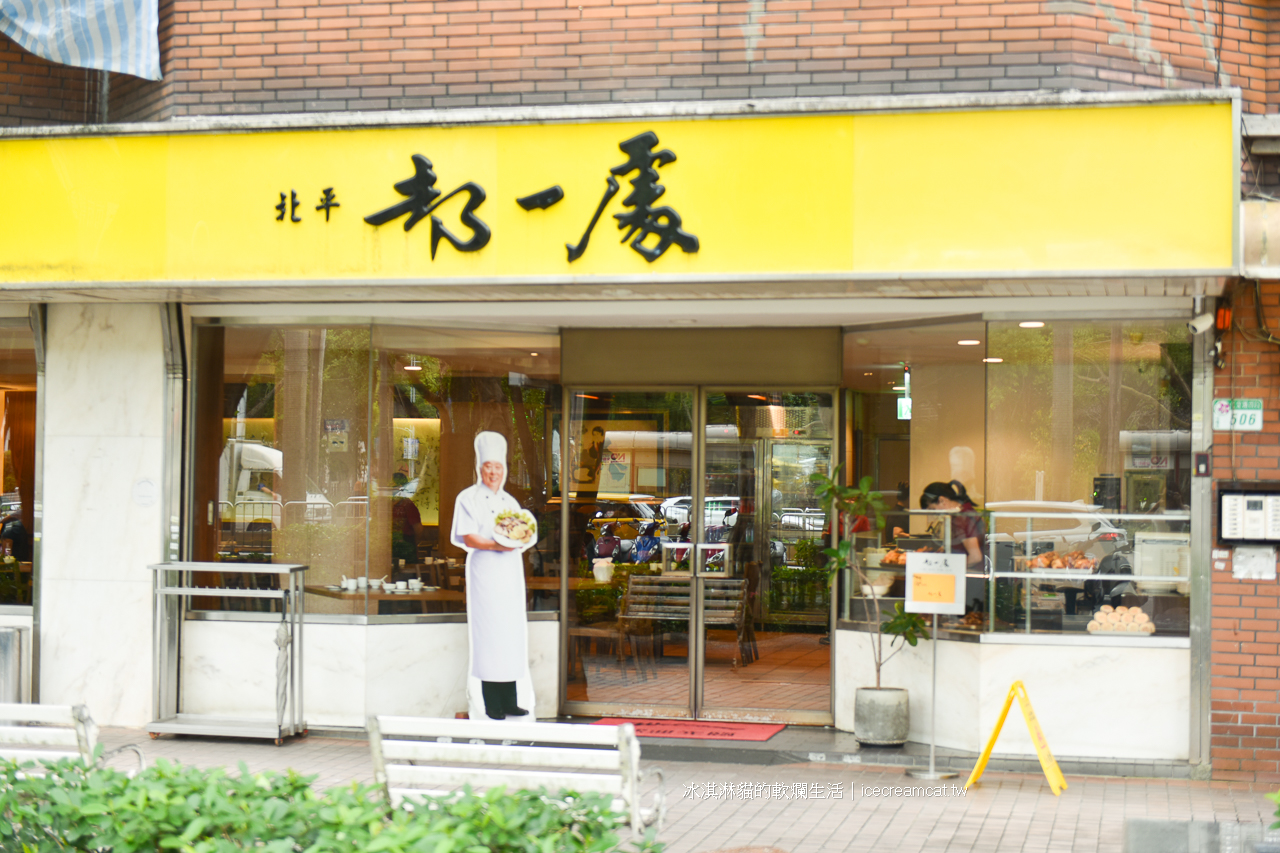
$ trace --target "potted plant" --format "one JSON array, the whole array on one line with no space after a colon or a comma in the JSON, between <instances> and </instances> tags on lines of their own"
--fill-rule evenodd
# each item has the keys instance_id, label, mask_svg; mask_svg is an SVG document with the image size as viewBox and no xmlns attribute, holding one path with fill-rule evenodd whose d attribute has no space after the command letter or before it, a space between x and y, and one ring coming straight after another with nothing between
<instances>
[{"instance_id":1,"label":"potted plant","mask_svg":"<svg viewBox=\"0 0 1280 853\"><path fill-rule=\"evenodd\" d=\"M906 613L901 602L896 604L891 618L883 619L880 600L855 549L855 529L863 518L880 530L884 528L886 505L881 492L871 490L872 478L866 475L857 486L843 485L838 466L830 476L820 473L811 475L816 495L831 514L835 542L823 552L828 559L828 583L841 568L848 568L871 601L870 617L877 628L871 644L875 675L875 687L858 687L855 694L854 733L858 742L875 745L901 745L907 741L909 725L908 691L901 688L886 688L881 686L881 671L884 664L908 645L914 647L920 638L931 639L925 620L920 614ZM885 634L891 637L886 651L884 640Z\"/></svg>"}]
</instances>

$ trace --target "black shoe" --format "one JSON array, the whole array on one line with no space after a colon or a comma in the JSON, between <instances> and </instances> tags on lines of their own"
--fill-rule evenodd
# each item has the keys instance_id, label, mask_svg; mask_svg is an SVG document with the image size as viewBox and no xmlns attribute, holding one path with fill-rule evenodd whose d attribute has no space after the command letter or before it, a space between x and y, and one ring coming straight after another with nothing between
<instances>
[{"instance_id":1,"label":"black shoe","mask_svg":"<svg viewBox=\"0 0 1280 853\"><path fill-rule=\"evenodd\" d=\"M482 682L482 695L486 716L493 720L504 720L506 715L502 709L504 708L505 683L489 682Z\"/></svg>"},{"instance_id":2,"label":"black shoe","mask_svg":"<svg viewBox=\"0 0 1280 853\"><path fill-rule=\"evenodd\" d=\"M526 716L529 712L519 707L517 703L517 687L516 682L505 682L498 685L502 699L501 705L506 716Z\"/></svg>"}]
</instances>

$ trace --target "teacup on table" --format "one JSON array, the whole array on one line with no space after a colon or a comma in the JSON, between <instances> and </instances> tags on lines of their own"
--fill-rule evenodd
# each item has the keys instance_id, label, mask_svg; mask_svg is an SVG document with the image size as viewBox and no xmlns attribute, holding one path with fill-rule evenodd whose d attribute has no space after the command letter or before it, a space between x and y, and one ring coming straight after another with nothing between
<instances>
[{"instance_id":1,"label":"teacup on table","mask_svg":"<svg viewBox=\"0 0 1280 853\"><path fill-rule=\"evenodd\" d=\"M372 589L376 590L380 589L383 583L382 579L371 579L367 582Z\"/></svg>"}]
</instances>

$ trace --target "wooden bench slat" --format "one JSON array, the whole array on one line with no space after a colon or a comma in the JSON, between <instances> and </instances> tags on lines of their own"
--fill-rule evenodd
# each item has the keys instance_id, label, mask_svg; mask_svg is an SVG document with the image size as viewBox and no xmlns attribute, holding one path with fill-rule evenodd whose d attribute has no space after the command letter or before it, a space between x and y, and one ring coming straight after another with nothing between
<instances>
[{"instance_id":1,"label":"wooden bench slat","mask_svg":"<svg viewBox=\"0 0 1280 853\"><path fill-rule=\"evenodd\" d=\"M399 736L436 737L442 736L460 738L465 741L475 738L494 740L522 741L605 746L617 746L619 735L617 726L588 725L571 725L552 723L521 723L503 722L485 723L478 721L392 716L379 716L377 719L384 738Z\"/></svg>"},{"instance_id":2,"label":"wooden bench slat","mask_svg":"<svg viewBox=\"0 0 1280 853\"><path fill-rule=\"evenodd\" d=\"M0 743L70 747L78 749L78 740L74 728L57 728L45 726L14 726L2 725L0 729Z\"/></svg>"},{"instance_id":3,"label":"wooden bench slat","mask_svg":"<svg viewBox=\"0 0 1280 853\"><path fill-rule=\"evenodd\" d=\"M551 767L577 767L592 770L620 772L621 764L617 749L580 749L547 747L488 745L465 743L439 743L432 741L406 741L384 737L382 748L386 760L406 760Z\"/></svg>"},{"instance_id":4,"label":"wooden bench slat","mask_svg":"<svg viewBox=\"0 0 1280 853\"><path fill-rule=\"evenodd\" d=\"M80 759L82 755L77 751L49 750L32 750L0 748L0 759L15 762L20 764L29 761L56 761L65 758Z\"/></svg>"},{"instance_id":5,"label":"wooden bench slat","mask_svg":"<svg viewBox=\"0 0 1280 853\"><path fill-rule=\"evenodd\" d=\"M13 722L18 721L44 723L56 725L73 726L76 722L73 706L59 705L52 705L0 703L0 722Z\"/></svg>"},{"instance_id":6,"label":"wooden bench slat","mask_svg":"<svg viewBox=\"0 0 1280 853\"><path fill-rule=\"evenodd\" d=\"M534 789L544 787L550 790L564 789L595 792L617 795L622 792L622 778L618 775L588 774L539 770L428 766L388 764L386 768L388 787L403 789L416 784L435 789L456 789L466 785L479 789L500 786L521 789Z\"/></svg>"}]
</instances>

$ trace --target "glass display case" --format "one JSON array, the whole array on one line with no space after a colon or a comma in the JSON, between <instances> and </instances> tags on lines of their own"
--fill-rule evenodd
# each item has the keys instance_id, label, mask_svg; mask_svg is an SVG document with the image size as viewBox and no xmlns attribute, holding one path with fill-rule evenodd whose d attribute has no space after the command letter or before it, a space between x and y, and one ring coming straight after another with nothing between
<instances>
[{"instance_id":1,"label":"glass display case","mask_svg":"<svg viewBox=\"0 0 1280 853\"><path fill-rule=\"evenodd\" d=\"M1153 515L1110 512L1096 505L1065 502L989 503L979 515L983 532L982 562L968 566L964 617L944 618L940 627L946 637L978 636L985 633L1145 638L1190 636L1190 514L1184 512ZM965 514L911 511L913 526L920 526L920 516L931 532L895 537L887 547L868 542L857 550L860 572L842 572L847 605L841 616L869 628L875 620L876 597L882 620L905 596L906 561L911 551L939 551L950 540L952 553L960 553L954 530Z\"/></svg>"}]
</instances>

